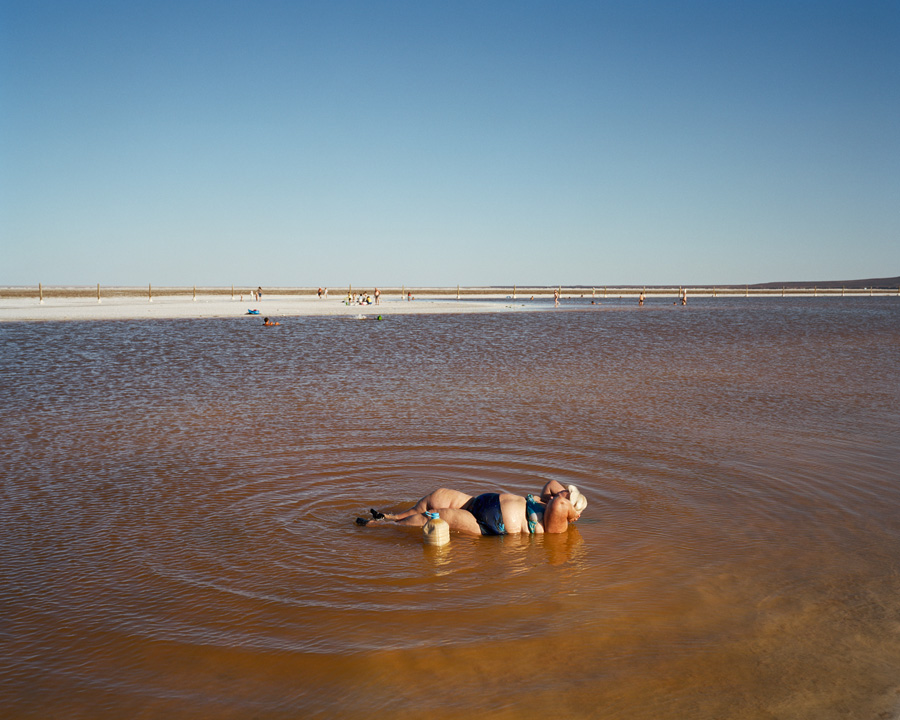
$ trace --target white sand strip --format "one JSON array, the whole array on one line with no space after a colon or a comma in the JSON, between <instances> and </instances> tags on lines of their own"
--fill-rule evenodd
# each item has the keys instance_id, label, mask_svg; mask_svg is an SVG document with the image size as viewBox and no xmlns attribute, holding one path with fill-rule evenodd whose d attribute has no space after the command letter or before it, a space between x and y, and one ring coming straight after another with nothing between
<instances>
[{"instance_id":1,"label":"white sand strip","mask_svg":"<svg viewBox=\"0 0 900 720\"><path fill-rule=\"evenodd\" d=\"M98 300L86 298L45 298L42 303L36 298L0 298L0 322L199 318L253 317L247 310L259 310L259 320L266 316L274 319L296 316L338 316L355 317L359 315L372 317L402 314L424 314L535 311L554 307L552 303L509 299L504 296L467 297L458 301L455 296L429 296L411 301L382 298L379 305L348 305L340 298L320 299L316 297L266 295L259 301L232 299L227 297L198 295L195 301L189 296L154 296L151 302L147 297L111 297Z\"/></svg>"}]
</instances>

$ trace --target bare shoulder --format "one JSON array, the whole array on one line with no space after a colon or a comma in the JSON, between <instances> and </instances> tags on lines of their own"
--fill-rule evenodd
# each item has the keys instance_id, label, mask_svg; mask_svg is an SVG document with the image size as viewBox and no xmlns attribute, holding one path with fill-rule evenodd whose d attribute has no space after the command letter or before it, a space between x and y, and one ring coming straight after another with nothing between
<instances>
[{"instance_id":1,"label":"bare shoulder","mask_svg":"<svg viewBox=\"0 0 900 720\"><path fill-rule=\"evenodd\" d=\"M577 519L578 514L575 510L568 498L561 495L557 495L548 501L545 508L543 522L545 532L550 533L561 533L566 531L570 520Z\"/></svg>"}]
</instances>

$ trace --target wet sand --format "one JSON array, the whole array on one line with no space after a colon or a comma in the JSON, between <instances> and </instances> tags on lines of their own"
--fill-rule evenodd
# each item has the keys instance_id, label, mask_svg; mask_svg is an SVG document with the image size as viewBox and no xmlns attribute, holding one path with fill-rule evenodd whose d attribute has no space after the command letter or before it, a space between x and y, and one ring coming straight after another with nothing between
<instances>
[{"instance_id":1,"label":"wet sand","mask_svg":"<svg viewBox=\"0 0 900 720\"><path fill-rule=\"evenodd\" d=\"M0 287L0 322L43 321L227 318L249 315L248 310L258 310L261 317L345 316L410 315L513 312L554 309L553 288L537 287L507 288L466 288L458 292L451 288L411 288L412 300L394 288L383 291L379 304L347 304L345 294L332 292L325 298L319 298L308 288L279 288L280 292L264 293L261 301L254 301L250 292L230 294L227 288L167 288L155 290L132 287L104 287L98 301L96 289L87 287L44 288ZM842 289L744 290L737 288L688 288L689 304L709 298L727 299L792 298L840 299L846 295ZM584 287L563 289L559 308L636 301L643 288L608 288ZM670 306L680 297L681 288L649 288L645 290L647 305ZM847 297L900 297L899 289L846 290Z\"/></svg>"},{"instance_id":2,"label":"wet sand","mask_svg":"<svg viewBox=\"0 0 900 720\"><path fill-rule=\"evenodd\" d=\"M33 321L225 318L246 316L251 309L259 310L259 317L342 316L412 315L423 314L507 312L539 309L547 304L495 295L471 296L457 300L455 295L431 295L409 301L382 297L380 304L347 304L343 298L330 297L326 299L291 295L265 295L259 302L245 296L244 299L198 294L195 301L190 295L168 295L156 297L115 296L101 299L81 297L48 297L42 302L35 298L0 298L0 322Z\"/></svg>"}]
</instances>

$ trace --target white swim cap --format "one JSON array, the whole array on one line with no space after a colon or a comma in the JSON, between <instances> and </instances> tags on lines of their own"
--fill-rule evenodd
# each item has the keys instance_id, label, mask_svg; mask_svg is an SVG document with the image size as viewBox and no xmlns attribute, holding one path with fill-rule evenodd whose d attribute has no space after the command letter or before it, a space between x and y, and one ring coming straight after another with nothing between
<instances>
[{"instance_id":1,"label":"white swim cap","mask_svg":"<svg viewBox=\"0 0 900 720\"><path fill-rule=\"evenodd\" d=\"M569 498L575 510L579 513L583 512L587 505L587 501L575 485L570 485L566 488L569 492L570 498Z\"/></svg>"}]
</instances>

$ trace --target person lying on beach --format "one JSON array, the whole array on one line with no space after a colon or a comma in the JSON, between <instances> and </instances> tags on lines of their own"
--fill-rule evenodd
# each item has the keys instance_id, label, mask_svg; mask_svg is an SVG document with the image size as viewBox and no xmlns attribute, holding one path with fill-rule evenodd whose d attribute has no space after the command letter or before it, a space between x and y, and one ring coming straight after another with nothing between
<instances>
[{"instance_id":1,"label":"person lying on beach","mask_svg":"<svg viewBox=\"0 0 900 720\"><path fill-rule=\"evenodd\" d=\"M426 512L435 511L449 524L451 530L470 535L486 535L560 533L567 531L569 524L578 520L587 503L586 499L574 485L566 487L552 479L544 487L538 499L530 494L526 497L504 493L485 493L474 497L452 489L441 488L422 498L411 508L396 514L384 513L370 508L371 518L357 517L357 525L376 526L390 523L410 527L423 527L427 521Z\"/></svg>"}]
</instances>

